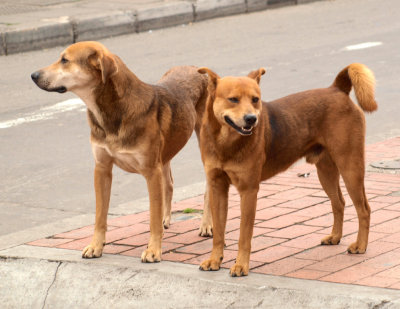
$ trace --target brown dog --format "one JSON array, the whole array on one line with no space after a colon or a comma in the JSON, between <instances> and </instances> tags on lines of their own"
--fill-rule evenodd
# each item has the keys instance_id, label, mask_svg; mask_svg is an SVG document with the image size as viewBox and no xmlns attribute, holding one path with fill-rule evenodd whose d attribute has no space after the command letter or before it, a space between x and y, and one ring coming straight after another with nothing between
<instances>
[{"instance_id":1,"label":"brown dog","mask_svg":"<svg viewBox=\"0 0 400 309\"><path fill-rule=\"evenodd\" d=\"M91 130L91 141L95 162L94 180L96 199L96 214L94 235L92 241L83 251L82 256L86 258L100 257L106 240L107 218L110 197L113 163L128 172L141 174L146 178L150 202L150 238L148 247L141 256L143 262L156 262L161 260L161 242L163 234L163 227L168 228L171 216L171 203L173 187L173 181L170 168L170 161L186 143L195 129L198 135L207 96L207 78L197 72L195 67L184 66L173 68L164 75L157 85L149 85L139 80L125 65L120 58L110 52L98 42L81 42L69 46L61 55L60 59L53 64L32 74L32 79L41 89L63 93L69 90L79 96L87 104L88 120ZM199 234L205 236L211 234L212 223L209 211L206 206Z\"/></svg>"},{"instance_id":2,"label":"brown dog","mask_svg":"<svg viewBox=\"0 0 400 309\"><path fill-rule=\"evenodd\" d=\"M305 157L307 161L316 165L321 184L331 201L334 217L334 222L331 234L323 238L321 243L327 245L338 244L342 236L344 201L339 184L339 175L342 175L349 194L356 208L359 221L359 229L357 240L348 247L348 253L364 253L367 247L370 221L370 209L364 189L364 154L365 120L362 110L351 101L349 94L353 85L359 105L365 111L371 112L377 109L377 104L374 99L374 77L372 72L363 64L351 64L339 73L331 87L311 90L295 94L267 103L261 102L260 95L259 80L266 70L260 69L252 72L246 77L230 77L220 78L217 74L206 68L200 68L199 72L209 74L209 94L200 134L200 148L207 178L210 204L213 222L213 247L210 259L201 263L200 270L219 270L223 257L225 225L227 217L228 191L229 185L234 184L241 196L241 218L238 256L234 265L229 271L232 276L248 275L251 244L259 183L285 170L298 159Z\"/></svg>"}]
</instances>

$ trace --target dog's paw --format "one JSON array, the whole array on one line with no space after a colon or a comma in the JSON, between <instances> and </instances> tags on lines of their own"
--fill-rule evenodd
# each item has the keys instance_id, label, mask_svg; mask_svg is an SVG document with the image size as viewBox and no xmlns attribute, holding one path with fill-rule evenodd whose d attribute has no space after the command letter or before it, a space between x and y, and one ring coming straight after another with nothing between
<instances>
[{"instance_id":1,"label":"dog's paw","mask_svg":"<svg viewBox=\"0 0 400 309\"><path fill-rule=\"evenodd\" d=\"M199 230L199 236L206 237L212 237L213 233L212 228L212 224L204 223L202 222L200 227Z\"/></svg>"},{"instance_id":2,"label":"dog's paw","mask_svg":"<svg viewBox=\"0 0 400 309\"><path fill-rule=\"evenodd\" d=\"M204 261L200 264L199 269L203 271L216 271L220 269L220 267L221 261L216 260L212 259L209 259Z\"/></svg>"},{"instance_id":3,"label":"dog's paw","mask_svg":"<svg viewBox=\"0 0 400 309\"><path fill-rule=\"evenodd\" d=\"M347 252L351 254L362 254L366 252L366 245L361 245L357 242L354 242L348 247Z\"/></svg>"},{"instance_id":4,"label":"dog's paw","mask_svg":"<svg viewBox=\"0 0 400 309\"><path fill-rule=\"evenodd\" d=\"M90 244L83 249L82 254L82 258L98 258L102 256L103 246L103 245L97 245Z\"/></svg>"},{"instance_id":5,"label":"dog's paw","mask_svg":"<svg viewBox=\"0 0 400 309\"><path fill-rule=\"evenodd\" d=\"M160 262L161 260L161 249L156 250L156 249L149 248L142 252L141 259L141 261L144 263L151 263Z\"/></svg>"},{"instance_id":6,"label":"dog's paw","mask_svg":"<svg viewBox=\"0 0 400 309\"><path fill-rule=\"evenodd\" d=\"M230 275L233 277L247 276L249 271L249 266L247 265L242 265L235 263L230 269Z\"/></svg>"},{"instance_id":7,"label":"dog's paw","mask_svg":"<svg viewBox=\"0 0 400 309\"><path fill-rule=\"evenodd\" d=\"M165 229L168 229L170 225L171 216L166 216L163 220L163 225Z\"/></svg>"},{"instance_id":8,"label":"dog's paw","mask_svg":"<svg viewBox=\"0 0 400 309\"><path fill-rule=\"evenodd\" d=\"M340 243L340 241L341 237L338 235L334 235L332 234L325 237L321 240L321 245L336 245Z\"/></svg>"}]
</instances>

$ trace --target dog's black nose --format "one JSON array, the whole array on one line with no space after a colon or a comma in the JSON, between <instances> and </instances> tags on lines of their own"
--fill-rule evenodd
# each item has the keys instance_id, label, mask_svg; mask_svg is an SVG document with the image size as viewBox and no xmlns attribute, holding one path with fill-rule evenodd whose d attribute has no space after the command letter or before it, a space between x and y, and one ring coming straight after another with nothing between
<instances>
[{"instance_id":1,"label":"dog's black nose","mask_svg":"<svg viewBox=\"0 0 400 309\"><path fill-rule=\"evenodd\" d=\"M31 74L31 76L32 80L36 82L39 78L40 77L40 73L37 71Z\"/></svg>"},{"instance_id":2,"label":"dog's black nose","mask_svg":"<svg viewBox=\"0 0 400 309\"><path fill-rule=\"evenodd\" d=\"M244 116L244 119L247 125L251 126L255 124L257 120L257 116L253 114L248 114Z\"/></svg>"}]
</instances>

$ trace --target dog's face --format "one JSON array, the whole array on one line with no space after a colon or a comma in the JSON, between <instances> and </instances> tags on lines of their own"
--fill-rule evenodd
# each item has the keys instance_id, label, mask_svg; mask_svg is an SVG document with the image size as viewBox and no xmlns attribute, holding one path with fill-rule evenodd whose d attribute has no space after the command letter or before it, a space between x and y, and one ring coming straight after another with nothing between
<instances>
[{"instance_id":1,"label":"dog's face","mask_svg":"<svg viewBox=\"0 0 400 309\"><path fill-rule=\"evenodd\" d=\"M253 128L257 126L262 107L259 83L261 76L265 73L265 69L262 68L258 70L250 72L248 76L238 77L228 77L220 78L218 75L207 68L200 68L199 73L207 73L209 77L209 89L210 95L214 98L213 103L213 112L218 121L221 125L230 127L243 136L251 135Z\"/></svg>"},{"instance_id":2,"label":"dog's face","mask_svg":"<svg viewBox=\"0 0 400 309\"><path fill-rule=\"evenodd\" d=\"M117 66L112 54L102 45L96 42L80 42L70 46L61 53L60 57L56 62L49 66L31 74L32 80L42 89L47 91L63 93L69 91L78 93L82 90L86 90L94 87L102 82L105 83L107 78L117 72Z\"/></svg>"}]
</instances>

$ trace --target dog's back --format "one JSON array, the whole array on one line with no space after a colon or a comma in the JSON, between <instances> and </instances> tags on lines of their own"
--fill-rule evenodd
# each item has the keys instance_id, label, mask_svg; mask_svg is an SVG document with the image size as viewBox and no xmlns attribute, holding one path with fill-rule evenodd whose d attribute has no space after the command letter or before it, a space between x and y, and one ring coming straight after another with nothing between
<instances>
[{"instance_id":1,"label":"dog's back","mask_svg":"<svg viewBox=\"0 0 400 309\"><path fill-rule=\"evenodd\" d=\"M208 84L207 77L199 73L196 67L192 66L178 66L172 68L164 74L155 87L158 95L162 97L160 109L173 113L173 118L176 120L168 126L169 133L166 138L175 139L181 132L185 132L188 130L183 130L182 125L193 125L196 133L198 137L203 116L207 97L207 86ZM189 122L187 118L192 118ZM192 112L194 108L195 113Z\"/></svg>"}]
</instances>

